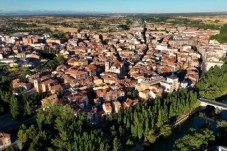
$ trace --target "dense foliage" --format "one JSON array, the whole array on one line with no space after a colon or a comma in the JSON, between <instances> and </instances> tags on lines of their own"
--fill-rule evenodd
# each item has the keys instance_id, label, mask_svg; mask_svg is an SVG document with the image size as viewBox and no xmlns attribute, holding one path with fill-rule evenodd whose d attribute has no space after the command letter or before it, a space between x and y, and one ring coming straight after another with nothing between
<instances>
[{"instance_id":1,"label":"dense foliage","mask_svg":"<svg viewBox=\"0 0 227 151\"><path fill-rule=\"evenodd\" d=\"M180 116L188 112L196 107L197 101L197 96L194 92L187 90L180 90L179 92L175 92L163 98L157 98L152 102L148 104L144 105L139 105L134 108L129 108L128 110L124 110L115 116L108 119L108 124L106 132L110 132L112 138L117 137L119 138L123 146L127 145L127 142L140 142L144 140L148 142L153 143L158 136L162 136L166 137L171 134L171 126L176 120Z\"/></svg>"},{"instance_id":2,"label":"dense foliage","mask_svg":"<svg viewBox=\"0 0 227 151\"><path fill-rule=\"evenodd\" d=\"M15 102L13 103L17 103L17 101L14 101L16 99L12 98L11 92L10 94L11 88L11 80L13 80L9 77L5 76L0 76L0 115L6 112L7 111L11 111L9 112L14 113L14 111L12 110L16 109L17 111L17 106L15 109L12 105L13 105L15 104L11 103L11 109L10 106L10 101L11 99Z\"/></svg>"},{"instance_id":3,"label":"dense foliage","mask_svg":"<svg viewBox=\"0 0 227 151\"><path fill-rule=\"evenodd\" d=\"M11 93L13 93L12 86L12 75L8 75L4 76L0 76L0 115L5 113L9 112L12 118L17 120L22 118L23 117L29 117L32 115L32 111L31 107L35 105L40 105L40 101L45 95L34 93L30 95L23 94L23 96L16 96ZM22 73L21 75L23 78L24 73Z\"/></svg>"},{"instance_id":4,"label":"dense foliage","mask_svg":"<svg viewBox=\"0 0 227 151\"><path fill-rule=\"evenodd\" d=\"M224 95L227 93L227 64L225 64L221 67L218 67L216 66L210 69L202 78L197 84L196 86L199 92L199 95L203 97L205 97L209 99L215 99Z\"/></svg>"},{"instance_id":5,"label":"dense foliage","mask_svg":"<svg viewBox=\"0 0 227 151\"><path fill-rule=\"evenodd\" d=\"M218 134L217 142L220 144L223 144L223 146L227 146L227 139L223 139L223 138L227 138L227 121L223 121L225 120L217 122Z\"/></svg>"},{"instance_id":6,"label":"dense foliage","mask_svg":"<svg viewBox=\"0 0 227 151\"><path fill-rule=\"evenodd\" d=\"M225 24L225 25L221 27L220 32L220 34L212 36L211 35L211 39L215 39L221 43L227 43L227 24Z\"/></svg>"},{"instance_id":7,"label":"dense foliage","mask_svg":"<svg viewBox=\"0 0 227 151\"><path fill-rule=\"evenodd\" d=\"M24 150L70 150L80 151L82 150L86 151L99 150L108 150L108 146L103 139L104 138L103 133L99 130L92 130L87 127L85 115L81 114L76 117L72 114L72 109L68 106L58 105L51 108L45 113L41 110L38 112L36 120L36 125L31 125L28 129L23 125L18 133L18 137L20 141L24 143L23 151Z\"/></svg>"},{"instance_id":8,"label":"dense foliage","mask_svg":"<svg viewBox=\"0 0 227 151\"><path fill-rule=\"evenodd\" d=\"M46 59L49 61L45 64L46 65L40 66L36 69L42 70L51 69L57 68L56 67L59 65L65 64L66 60L64 57L65 56L60 55L56 56L57 50L48 48L47 49L46 47L44 51L40 51L40 54L41 58Z\"/></svg>"},{"instance_id":9,"label":"dense foliage","mask_svg":"<svg viewBox=\"0 0 227 151\"><path fill-rule=\"evenodd\" d=\"M118 27L124 30L129 30L130 29L129 25L119 25Z\"/></svg>"},{"instance_id":10,"label":"dense foliage","mask_svg":"<svg viewBox=\"0 0 227 151\"><path fill-rule=\"evenodd\" d=\"M105 121L104 119L102 126L98 129L93 129L88 126L85 114L80 113L76 118L72 113L72 110L67 106L58 105L51 108L45 113L41 110L38 112L37 117L36 124L27 129L22 127L18 133L19 139L27 146L23 149L36 150L89 150L87 151L96 150L121 150L132 146L136 143L141 143L144 141L152 143L160 136L166 137L171 134L172 126L178 117L190 111L196 107L197 101L197 95L193 91L187 90L180 90L179 92L175 92L163 98L158 98L148 104L132 107L117 114L109 115Z\"/></svg>"},{"instance_id":11,"label":"dense foliage","mask_svg":"<svg viewBox=\"0 0 227 151\"><path fill-rule=\"evenodd\" d=\"M174 150L179 151L189 151L206 150L206 149L216 145L225 146L227 145L227 140L224 138L227 138L227 121L222 120L224 121L219 121L218 120L216 129L213 129L211 130L208 125L206 125L204 126L206 127L208 126L208 128L204 128L200 129L201 130L190 129L189 133L184 136L181 138L175 141Z\"/></svg>"},{"instance_id":12,"label":"dense foliage","mask_svg":"<svg viewBox=\"0 0 227 151\"><path fill-rule=\"evenodd\" d=\"M212 131L206 128L205 128L198 131L194 130L196 129L191 129L189 133L190 134L185 135L183 138L179 139L175 142L174 149L174 150L179 151L188 151L205 150L208 146L209 142L211 142L215 141L215 136Z\"/></svg>"},{"instance_id":13,"label":"dense foliage","mask_svg":"<svg viewBox=\"0 0 227 151\"><path fill-rule=\"evenodd\" d=\"M32 113L31 105L40 104L40 100L45 96L43 96L37 93L35 93L29 96L25 95L22 96L24 97L17 97L13 95L12 94L9 90L6 91L0 88L0 114L6 113L9 111L12 118L15 119L19 119L23 117L29 117L33 114Z\"/></svg>"},{"instance_id":14,"label":"dense foliage","mask_svg":"<svg viewBox=\"0 0 227 151\"><path fill-rule=\"evenodd\" d=\"M214 30L219 29L219 26L215 23L219 21L217 20L213 25L213 23L207 24L204 23L200 20L193 20L186 18L180 18L164 16L142 16L140 17L143 22L145 21L149 22L156 23L164 24L169 23L173 25L183 25L189 27L195 27L203 29L209 29Z\"/></svg>"}]
</instances>

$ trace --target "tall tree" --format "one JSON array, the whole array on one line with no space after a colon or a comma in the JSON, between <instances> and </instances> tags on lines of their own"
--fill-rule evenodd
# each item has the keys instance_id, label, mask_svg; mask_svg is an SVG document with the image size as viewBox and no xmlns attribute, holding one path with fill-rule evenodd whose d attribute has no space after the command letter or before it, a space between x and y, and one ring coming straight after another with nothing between
<instances>
[{"instance_id":1,"label":"tall tree","mask_svg":"<svg viewBox=\"0 0 227 151\"><path fill-rule=\"evenodd\" d=\"M24 116L30 116L31 114L31 108L28 102L27 101L24 105Z\"/></svg>"},{"instance_id":2,"label":"tall tree","mask_svg":"<svg viewBox=\"0 0 227 151\"><path fill-rule=\"evenodd\" d=\"M11 96L10 103L10 111L12 118L16 119L18 117L19 113L19 104L17 99L14 95L12 98Z\"/></svg>"},{"instance_id":3,"label":"tall tree","mask_svg":"<svg viewBox=\"0 0 227 151\"><path fill-rule=\"evenodd\" d=\"M117 138L116 136L113 141L113 151L118 151L120 149L121 145L118 139Z\"/></svg>"}]
</instances>

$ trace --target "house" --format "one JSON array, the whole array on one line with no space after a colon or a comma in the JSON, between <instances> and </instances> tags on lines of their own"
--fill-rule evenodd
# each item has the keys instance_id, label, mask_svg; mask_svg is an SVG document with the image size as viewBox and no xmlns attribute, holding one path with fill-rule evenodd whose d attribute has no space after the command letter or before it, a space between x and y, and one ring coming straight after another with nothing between
<instances>
[{"instance_id":1,"label":"house","mask_svg":"<svg viewBox=\"0 0 227 151\"><path fill-rule=\"evenodd\" d=\"M189 84L188 82L184 80L184 82L183 80L180 84L180 88L187 88Z\"/></svg>"},{"instance_id":2,"label":"house","mask_svg":"<svg viewBox=\"0 0 227 151\"><path fill-rule=\"evenodd\" d=\"M119 54L122 59L127 59L128 57L128 59L132 58L135 54L134 55L134 51L120 51Z\"/></svg>"},{"instance_id":3,"label":"house","mask_svg":"<svg viewBox=\"0 0 227 151\"><path fill-rule=\"evenodd\" d=\"M198 73L194 74L192 73L188 73L190 74L186 74L185 79L189 79L192 83L191 84L192 88L199 80L199 76Z\"/></svg>"},{"instance_id":4,"label":"house","mask_svg":"<svg viewBox=\"0 0 227 151\"><path fill-rule=\"evenodd\" d=\"M173 76L167 77L167 83L172 83L172 86L174 90L178 90L179 86L179 80L177 76L171 75Z\"/></svg>"},{"instance_id":5,"label":"house","mask_svg":"<svg viewBox=\"0 0 227 151\"><path fill-rule=\"evenodd\" d=\"M31 89L32 87L32 83L26 82L22 82L20 78L16 78L18 79L14 79L12 83L13 87L13 92L16 96L17 95L22 92L22 91Z\"/></svg>"},{"instance_id":6,"label":"house","mask_svg":"<svg viewBox=\"0 0 227 151\"><path fill-rule=\"evenodd\" d=\"M111 90L113 89L109 90L100 90L102 89L98 90L97 89L96 93L98 97L103 99L106 100L115 100L119 99L124 98L125 94L126 93L122 90L116 89L118 90Z\"/></svg>"},{"instance_id":7,"label":"house","mask_svg":"<svg viewBox=\"0 0 227 151\"><path fill-rule=\"evenodd\" d=\"M7 147L11 145L11 139L10 134L6 133L4 133L0 132L0 150L2 150Z\"/></svg>"},{"instance_id":8,"label":"house","mask_svg":"<svg viewBox=\"0 0 227 151\"><path fill-rule=\"evenodd\" d=\"M99 86L103 84L103 80L98 78L99 77L94 77L94 80L93 81L96 86Z\"/></svg>"},{"instance_id":9,"label":"house","mask_svg":"<svg viewBox=\"0 0 227 151\"><path fill-rule=\"evenodd\" d=\"M36 78L33 83L35 88L36 92L40 93L43 92L49 92L51 87L52 86L56 84L55 80L51 79L47 76L44 76L40 78Z\"/></svg>"},{"instance_id":10,"label":"house","mask_svg":"<svg viewBox=\"0 0 227 151\"><path fill-rule=\"evenodd\" d=\"M56 94L54 94L41 100L42 109L45 111L46 110L50 107L58 103L59 100Z\"/></svg>"},{"instance_id":11,"label":"house","mask_svg":"<svg viewBox=\"0 0 227 151\"><path fill-rule=\"evenodd\" d=\"M63 72L67 70L69 68L65 65L59 65L58 67L57 65L56 71L62 71Z\"/></svg>"},{"instance_id":12,"label":"house","mask_svg":"<svg viewBox=\"0 0 227 151\"><path fill-rule=\"evenodd\" d=\"M154 86L150 86L149 89L149 90L153 92L150 92L150 94L152 98L156 98L158 96L162 96L163 92L163 88L158 85L152 85Z\"/></svg>"},{"instance_id":13,"label":"house","mask_svg":"<svg viewBox=\"0 0 227 151\"><path fill-rule=\"evenodd\" d=\"M67 93L63 96L63 100L64 100L69 103L70 103L70 105L76 104L76 106L77 106L81 109L83 109L89 105L88 99L88 95L86 91L78 91L74 92Z\"/></svg>"},{"instance_id":14,"label":"house","mask_svg":"<svg viewBox=\"0 0 227 151\"><path fill-rule=\"evenodd\" d=\"M135 85L135 88L139 91L143 91L147 89L149 89L149 87L156 84L160 83L165 79L161 76L153 76L155 77L140 79L138 80L138 84Z\"/></svg>"},{"instance_id":15,"label":"house","mask_svg":"<svg viewBox=\"0 0 227 151\"><path fill-rule=\"evenodd\" d=\"M168 76L166 81L162 81L160 84L163 88L164 86L165 92L170 93L174 91L174 90L178 90L180 85L178 77L177 77L173 75L169 77Z\"/></svg>"},{"instance_id":16,"label":"house","mask_svg":"<svg viewBox=\"0 0 227 151\"><path fill-rule=\"evenodd\" d=\"M90 64L84 68L86 69L85 70L88 72L89 76L96 76L96 72L97 68L94 64Z\"/></svg>"},{"instance_id":17,"label":"house","mask_svg":"<svg viewBox=\"0 0 227 151\"><path fill-rule=\"evenodd\" d=\"M110 102L104 102L102 106L105 113L106 114L111 114L112 112L112 107Z\"/></svg>"},{"instance_id":18,"label":"house","mask_svg":"<svg viewBox=\"0 0 227 151\"><path fill-rule=\"evenodd\" d=\"M41 86L42 92L46 92L50 91L51 86L55 84L55 80L51 79L46 79L48 80L45 80L41 82Z\"/></svg>"},{"instance_id":19,"label":"house","mask_svg":"<svg viewBox=\"0 0 227 151\"><path fill-rule=\"evenodd\" d=\"M122 107L120 102L118 101L114 101L113 100L112 105L116 114L117 113L120 111L121 107Z\"/></svg>"},{"instance_id":20,"label":"house","mask_svg":"<svg viewBox=\"0 0 227 151\"><path fill-rule=\"evenodd\" d=\"M53 94L59 92L57 93L62 93L63 89L61 85L59 84L55 85L50 87L50 92Z\"/></svg>"},{"instance_id":21,"label":"house","mask_svg":"<svg viewBox=\"0 0 227 151\"><path fill-rule=\"evenodd\" d=\"M71 76L64 74L63 73L62 78L65 84L67 83L70 84L71 88L72 87L76 86L76 82L75 84L73 77L69 77Z\"/></svg>"},{"instance_id":22,"label":"house","mask_svg":"<svg viewBox=\"0 0 227 151\"><path fill-rule=\"evenodd\" d=\"M149 92L151 91L147 90L143 90L145 91L139 91L139 97L144 100L148 100L149 98Z\"/></svg>"},{"instance_id":23,"label":"house","mask_svg":"<svg viewBox=\"0 0 227 151\"><path fill-rule=\"evenodd\" d=\"M78 59L80 60L76 59L72 59L74 58L68 60L68 64L72 66L84 66L88 65L88 61L84 59Z\"/></svg>"},{"instance_id":24,"label":"house","mask_svg":"<svg viewBox=\"0 0 227 151\"><path fill-rule=\"evenodd\" d=\"M180 39L177 39L169 40L168 44L173 47L176 48L182 47L184 45L190 45L190 46L194 45L194 41L191 39L185 39L187 38L183 39L184 38Z\"/></svg>"},{"instance_id":25,"label":"house","mask_svg":"<svg viewBox=\"0 0 227 151\"><path fill-rule=\"evenodd\" d=\"M139 100L137 99L134 100L127 98L125 102L123 104L123 108L125 109L130 107L133 106L137 105L139 102Z\"/></svg>"},{"instance_id":26,"label":"house","mask_svg":"<svg viewBox=\"0 0 227 151\"><path fill-rule=\"evenodd\" d=\"M115 73L119 75L124 75L125 73L125 66L124 62L121 62L117 60L111 61L109 60L105 62L105 72L111 72Z\"/></svg>"},{"instance_id":27,"label":"house","mask_svg":"<svg viewBox=\"0 0 227 151\"><path fill-rule=\"evenodd\" d=\"M29 58L40 59L40 56L36 54L26 54L26 58Z\"/></svg>"},{"instance_id":28,"label":"house","mask_svg":"<svg viewBox=\"0 0 227 151\"><path fill-rule=\"evenodd\" d=\"M88 73L84 71L70 69L65 73L67 74L78 80L85 79L88 77Z\"/></svg>"},{"instance_id":29,"label":"house","mask_svg":"<svg viewBox=\"0 0 227 151\"><path fill-rule=\"evenodd\" d=\"M162 51L167 50L168 49L167 44L160 44L156 46L156 49Z\"/></svg>"},{"instance_id":30,"label":"house","mask_svg":"<svg viewBox=\"0 0 227 151\"><path fill-rule=\"evenodd\" d=\"M224 63L223 61L206 61L205 64L205 70L206 72L209 71L210 68L217 66L217 67L221 67Z\"/></svg>"},{"instance_id":31,"label":"house","mask_svg":"<svg viewBox=\"0 0 227 151\"><path fill-rule=\"evenodd\" d=\"M148 90L140 91L139 92L139 97L144 100L152 99L156 98L156 94L152 91L147 89Z\"/></svg>"},{"instance_id":32,"label":"house","mask_svg":"<svg viewBox=\"0 0 227 151\"><path fill-rule=\"evenodd\" d=\"M23 89L28 89L32 88L32 84L31 83L23 82L22 82L20 78L16 78L18 79L15 79L12 81L13 89L17 89L21 87L25 88Z\"/></svg>"}]
</instances>

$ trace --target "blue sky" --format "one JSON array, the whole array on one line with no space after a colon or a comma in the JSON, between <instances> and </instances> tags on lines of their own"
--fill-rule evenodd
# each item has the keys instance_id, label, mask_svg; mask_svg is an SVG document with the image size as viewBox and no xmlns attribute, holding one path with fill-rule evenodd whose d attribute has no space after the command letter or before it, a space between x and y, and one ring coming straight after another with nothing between
<instances>
[{"instance_id":1,"label":"blue sky","mask_svg":"<svg viewBox=\"0 0 227 151\"><path fill-rule=\"evenodd\" d=\"M157 13L192 12L218 12L227 11L227 0L160 0L111 0L54 0L0 0L0 10L6 11L25 10L65 10L85 12L89 11L92 12L100 12L121 13Z\"/></svg>"}]
</instances>

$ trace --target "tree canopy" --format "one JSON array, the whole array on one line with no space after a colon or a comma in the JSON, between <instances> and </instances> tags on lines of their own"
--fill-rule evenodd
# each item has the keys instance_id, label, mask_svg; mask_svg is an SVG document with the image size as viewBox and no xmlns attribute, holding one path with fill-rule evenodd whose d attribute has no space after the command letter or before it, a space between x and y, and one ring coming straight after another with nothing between
<instances>
[{"instance_id":1,"label":"tree canopy","mask_svg":"<svg viewBox=\"0 0 227 151\"><path fill-rule=\"evenodd\" d=\"M205 97L209 99L215 99L224 95L227 93L227 64L225 64L221 67L218 67L216 66L210 69L201 79L197 84L196 87L198 89L199 93L200 96Z\"/></svg>"},{"instance_id":2,"label":"tree canopy","mask_svg":"<svg viewBox=\"0 0 227 151\"><path fill-rule=\"evenodd\" d=\"M212 131L206 128L203 129L198 131L194 130L196 129L191 129L189 133L190 134L188 134L181 138L176 141L174 146L174 150L179 151L188 151L205 150L208 146L209 142L215 141L215 136Z\"/></svg>"},{"instance_id":3,"label":"tree canopy","mask_svg":"<svg viewBox=\"0 0 227 151\"><path fill-rule=\"evenodd\" d=\"M216 35L210 37L210 39L214 39L221 43L227 43L227 24L226 24L222 26L220 30L220 34Z\"/></svg>"},{"instance_id":4,"label":"tree canopy","mask_svg":"<svg viewBox=\"0 0 227 151\"><path fill-rule=\"evenodd\" d=\"M37 113L35 125L27 129L25 131L23 126L18 133L18 137L24 142L25 149L42 150L89 150L87 151L96 150L123 150L128 147L132 146L136 143L145 141L151 143L155 142L158 136L166 137L170 135L172 130L171 126L179 116L188 112L195 108L197 103L197 94L190 90L183 89L178 92L175 92L162 98L158 98L145 105L138 105L134 107L130 107L129 109L120 111L120 113L110 115L103 121L103 125L97 129L94 129L87 124L86 113L81 113L76 116L72 115L73 111L69 106L57 105L50 108L45 112L41 110ZM35 137L29 138L30 134Z\"/></svg>"}]
</instances>

